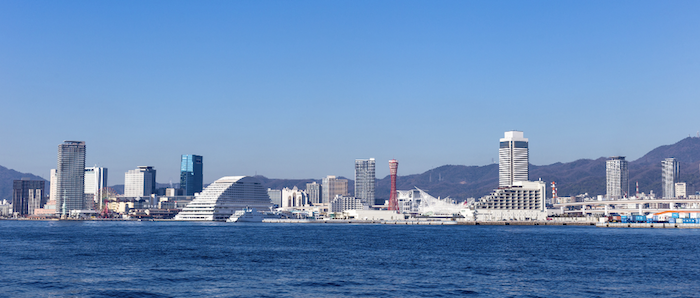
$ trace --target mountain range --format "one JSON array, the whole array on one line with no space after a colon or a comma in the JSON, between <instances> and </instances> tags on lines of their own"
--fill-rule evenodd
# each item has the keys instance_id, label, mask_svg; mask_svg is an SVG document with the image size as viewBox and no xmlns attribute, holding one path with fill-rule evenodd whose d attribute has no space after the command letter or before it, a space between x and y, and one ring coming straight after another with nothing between
<instances>
[{"instance_id":1,"label":"mountain range","mask_svg":"<svg viewBox=\"0 0 700 298\"><path fill-rule=\"evenodd\" d=\"M476 198L486 195L498 186L498 164L491 164L482 166L445 165L417 174L397 177L397 189L402 190L412 189L418 187L437 197L450 197L459 201L472 197ZM680 163L680 181L688 183L689 190L700 190L700 137L687 137L674 144L657 147L640 158L629 162L629 173L630 193L634 195L636 182L638 183L640 192L661 194L661 161L668 157L675 157ZM606 193L605 165L607 158L603 157L597 159L581 159L566 163L556 163L542 166L530 165L529 172L530 179L546 181L549 189L549 182L556 181L559 197L587 193L592 196ZM38 180L45 180L38 176L19 172L0 166L0 199L12 200L12 181L25 177ZM267 188L278 189L295 186L304 190L306 183L315 182L321 183L321 179L273 179L262 176L257 176ZM376 199L388 199L390 190L390 176L380 179L376 179ZM353 193L354 181L349 179L349 192ZM123 185L114 185L116 191L123 190ZM164 183L158 187L168 187ZM401 169L399 164L399 174ZM47 181L47 191L49 186Z\"/></svg>"}]
</instances>

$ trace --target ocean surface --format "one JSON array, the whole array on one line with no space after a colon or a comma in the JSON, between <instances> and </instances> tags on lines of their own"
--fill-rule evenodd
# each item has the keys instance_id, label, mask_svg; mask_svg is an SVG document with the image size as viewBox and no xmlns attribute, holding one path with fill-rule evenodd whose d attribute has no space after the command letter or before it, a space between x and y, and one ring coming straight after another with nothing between
<instances>
[{"instance_id":1,"label":"ocean surface","mask_svg":"<svg viewBox=\"0 0 700 298\"><path fill-rule=\"evenodd\" d=\"M450 297L461 296L504 297L700 297L700 230L672 229L626 229L562 226L406 226L356 224L245 224L169 222L21 221L0 221L0 296L7 297L380 297Z\"/></svg>"}]
</instances>

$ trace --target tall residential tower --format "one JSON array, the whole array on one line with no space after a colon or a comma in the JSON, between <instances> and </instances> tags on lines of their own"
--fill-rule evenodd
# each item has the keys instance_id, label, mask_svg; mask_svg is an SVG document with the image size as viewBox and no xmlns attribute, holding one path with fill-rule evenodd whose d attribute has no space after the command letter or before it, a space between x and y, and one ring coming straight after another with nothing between
<instances>
[{"instance_id":1,"label":"tall residential tower","mask_svg":"<svg viewBox=\"0 0 700 298\"><path fill-rule=\"evenodd\" d=\"M370 206L375 204L375 161L374 157L369 159L357 159L355 162L355 197L361 200L364 205Z\"/></svg>"},{"instance_id":2,"label":"tall residential tower","mask_svg":"<svg viewBox=\"0 0 700 298\"><path fill-rule=\"evenodd\" d=\"M675 192L675 185L679 180L680 171L679 162L674 158L667 158L662 161L662 192L663 198L674 198L677 196Z\"/></svg>"},{"instance_id":3,"label":"tall residential tower","mask_svg":"<svg viewBox=\"0 0 700 298\"><path fill-rule=\"evenodd\" d=\"M182 155L181 158L180 187L184 191L184 195L188 196L192 196L196 193L200 193L203 188L203 157L198 155Z\"/></svg>"},{"instance_id":4,"label":"tall residential tower","mask_svg":"<svg viewBox=\"0 0 700 298\"><path fill-rule=\"evenodd\" d=\"M624 156L617 156L609 158L606 162L606 195L608 199L620 199L627 196L629 193L629 186L628 179L629 175L628 168L628 162L626 161Z\"/></svg>"},{"instance_id":5,"label":"tall residential tower","mask_svg":"<svg viewBox=\"0 0 700 298\"><path fill-rule=\"evenodd\" d=\"M84 210L84 182L86 149L85 142L81 141L65 141L58 146L58 160L56 172L56 213L67 216L73 210Z\"/></svg>"},{"instance_id":6,"label":"tall residential tower","mask_svg":"<svg viewBox=\"0 0 700 298\"><path fill-rule=\"evenodd\" d=\"M509 131L505 133L505 137L500 139L499 158L499 187L511 186L516 182L529 180L529 156L528 139L523 137L523 132L519 131Z\"/></svg>"}]
</instances>

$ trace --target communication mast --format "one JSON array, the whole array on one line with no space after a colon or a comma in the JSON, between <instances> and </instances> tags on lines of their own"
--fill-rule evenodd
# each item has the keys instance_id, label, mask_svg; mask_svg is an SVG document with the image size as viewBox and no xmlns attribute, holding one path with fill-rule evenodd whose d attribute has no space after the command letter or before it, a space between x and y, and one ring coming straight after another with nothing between
<instances>
[{"instance_id":1,"label":"communication mast","mask_svg":"<svg viewBox=\"0 0 700 298\"><path fill-rule=\"evenodd\" d=\"M389 161L390 169L391 188L390 193L389 205L388 210L392 210L397 211L399 210L398 205L396 185L397 171L398 165L398 161L394 159L393 159Z\"/></svg>"}]
</instances>

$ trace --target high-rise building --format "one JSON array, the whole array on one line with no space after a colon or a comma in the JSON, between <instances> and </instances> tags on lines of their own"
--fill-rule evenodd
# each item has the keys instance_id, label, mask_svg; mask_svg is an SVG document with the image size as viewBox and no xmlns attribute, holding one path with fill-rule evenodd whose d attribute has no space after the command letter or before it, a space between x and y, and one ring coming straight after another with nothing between
<instances>
[{"instance_id":1,"label":"high-rise building","mask_svg":"<svg viewBox=\"0 0 700 298\"><path fill-rule=\"evenodd\" d=\"M306 186L306 192L308 196L310 204L317 204L321 203L322 197L321 198L322 189L321 184L320 184L316 182L311 182L313 183L307 183Z\"/></svg>"},{"instance_id":2,"label":"high-rise building","mask_svg":"<svg viewBox=\"0 0 700 298\"><path fill-rule=\"evenodd\" d=\"M278 206L276 207L281 207L282 205L282 191L278 189L274 189L268 188L267 191L269 197L272 204Z\"/></svg>"},{"instance_id":3,"label":"high-rise building","mask_svg":"<svg viewBox=\"0 0 700 298\"><path fill-rule=\"evenodd\" d=\"M679 163L675 158L667 158L662 161L662 192L663 198L676 198L675 188L675 184L679 181L680 170Z\"/></svg>"},{"instance_id":4,"label":"high-rise building","mask_svg":"<svg viewBox=\"0 0 700 298\"><path fill-rule=\"evenodd\" d=\"M89 207L94 206L99 209L103 208L101 200L105 188L109 185L107 183L108 174L107 176L108 171L107 168L100 167L94 166L96 167L89 167L85 168L85 186L84 190L85 198L86 209L94 209Z\"/></svg>"},{"instance_id":5,"label":"high-rise building","mask_svg":"<svg viewBox=\"0 0 700 298\"><path fill-rule=\"evenodd\" d=\"M73 210L84 210L84 182L86 149L85 142L81 141L66 141L58 146L58 163L56 173L56 212L66 217Z\"/></svg>"},{"instance_id":6,"label":"high-rise building","mask_svg":"<svg viewBox=\"0 0 700 298\"><path fill-rule=\"evenodd\" d=\"M156 170L151 166L138 166L136 169L126 172L125 176L124 197L140 197L149 196L155 193L156 189Z\"/></svg>"},{"instance_id":7,"label":"high-rise building","mask_svg":"<svg viewBox=\"0 0 700 298\"><path fill-rule=\"evenodd\" d=\"M620 199L627 196L629 193L629 186L628 179L629 175L628 168L628 162L626 161L624 156L617 156L609 158L606 162L606 195L608 199Z\"/></svg>"},{"instance_id":8,"label":"high-rise building","mask_svg":"<svg viewBox=\"0 0 700 298\"><path fill-rule=\"evenodd\" d=\"M35 180L30 180L26 177L21 180L13 180L13 192L12 209L13 213L17 213L20 215L30 215L34 214L34 210L42 207L45 202L44 198L45 194L45 181Z\"/></svg>"},{"instance_id":9,"label":"high-rise building","mask_svg":"<svg viewBox=\"0 0 700 298\"><path fill-rule=\"evenodd\" d=\"M397 197L396 181L397 177L398 161L394 159L389 161L390 169L390 194L389 205L388 210L401 210Z\"/></svg>"},{"instance_id":10,"label":"high-rise building","mask_svg":"<svg viewBox=\"0 0 700 298\"><path fill-rule=\"evenodd\" d=\"M505 137L500 139L499 158L499 187L512 186L516 181L529 181L529 156L528 139L524 137L523 132L519 131L509 131L505 133Z\"/></svg>"},{"instance_id":11,"label":"high-rise building","mask_svg":"<svg viewBox=\"0 0 700 298\"><path fill-rule=\"evenodd\" d=\"M355 198L360 199L365 205L370 206L375 203L375 161L374 157L369 159L356 159L355 164Z\"/></svg>"},{"instance_id":12,"label":"high-rise building","mask_svg":"<svg viewBox=\"0 0 700 298\"><path fill-rule=\"evenodd\" d=\"M202 191L203 187L203 157L198 155L182 155L181 157L180 188L183 189L186 196L191 196Z\"/></svg>"},{"instance_id":13,"label":"high-rise building","mask_svg":"<svg viewBox=\"0 0 700 298\"><path fill-rule=\"evenodd\" d=\"M322 203L329 203L337 195L345 196L349 195L347 187L348 183L348 179L340 179L335 176L330 176L330 175L325 178L323 178L322 183Z\"/></svg>"},{"instance_id":14,"label":"high-rise building","mask_svg":"<svg viewBox=\"0 0 700 298\"><path fill-rule=\"evenodd\" d=\"M50 172L50 187L49 200L57 200L57 170L55 169L51 169Z\"/></svg>"}]
</instances>

